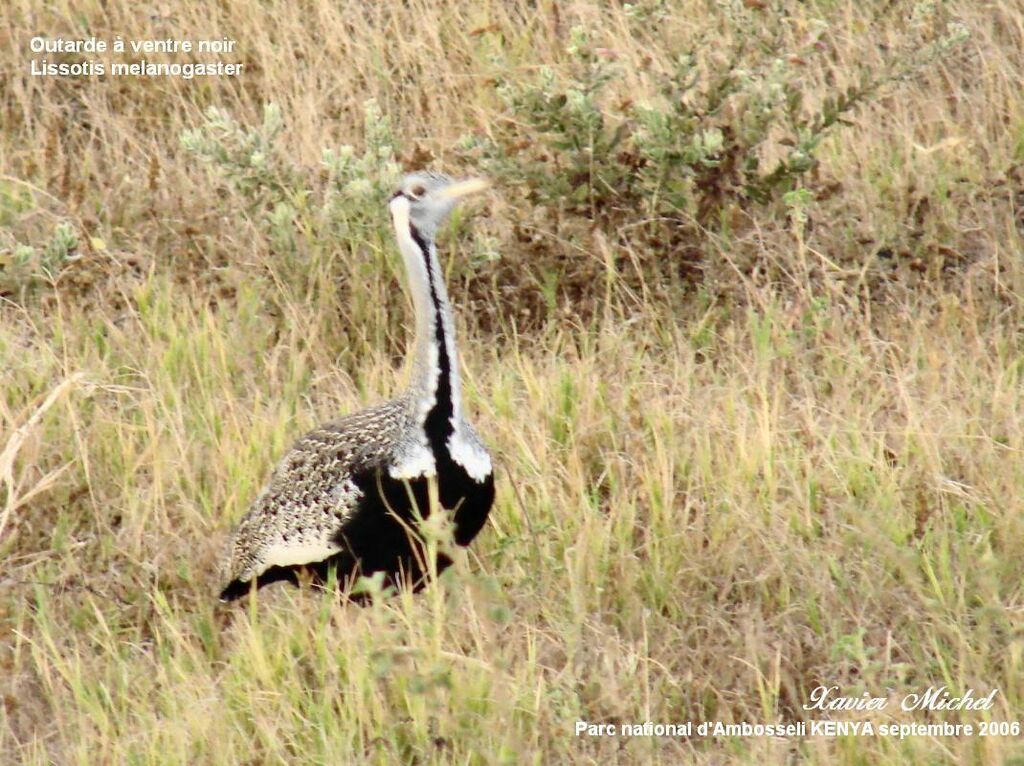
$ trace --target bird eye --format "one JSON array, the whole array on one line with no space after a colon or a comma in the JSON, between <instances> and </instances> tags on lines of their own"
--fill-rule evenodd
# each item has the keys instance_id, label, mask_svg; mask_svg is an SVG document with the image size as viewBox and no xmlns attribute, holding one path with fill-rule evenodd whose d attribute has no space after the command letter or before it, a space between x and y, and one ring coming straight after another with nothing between
<instances>
[{"instance_id":1,"label":"bird eye","mask_svg":"<svg viewBox=\"0 0 1024 766\"><path fill-rule=\"evenodd\" d=\"M419 199L424 195L426 191L424 186L420 184L414 184L409 190L409 195L415 199Z\"/></svg>"}]
</instances>

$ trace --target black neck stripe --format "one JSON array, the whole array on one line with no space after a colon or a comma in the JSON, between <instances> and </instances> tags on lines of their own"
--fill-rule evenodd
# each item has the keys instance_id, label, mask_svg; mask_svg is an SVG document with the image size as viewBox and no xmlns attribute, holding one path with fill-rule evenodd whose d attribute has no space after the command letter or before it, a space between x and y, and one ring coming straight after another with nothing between
<instances>
[{"instance_id":1,"label":"black neck stripe","mask_svg":"<svg viewBox=\"0 0 1024 766\"><path fill-rule=\"evenodd\" d=\"M435 282L435 276L439 279L441 275L435 275L431 265L429 243L416 226L410 223L410 236L422 252L427 275L430 296L435 316L435 339L438 349L438 363L439 371L434 404L427 416L424 425L430 446L440 469L442 461L450 461L447 444L448 437L453 433L452 417L454 413L451 383L451 366L453 362L449 357L443 311Z\"/></svg>"},{"instance_id":2,"label":"black neck stripe","mask_svg":"<svg viewBox=\"0 0 1024 766\"><path fill-rule=\"evenodd\" d=\"M437 306L437 301L433 279L434 276L430 267L430 252L428 243L422 233L414 224L410 222L409 227L411 237L421 252L428 277L431 294L435 307Z\"/></svg>"}]
</instances>

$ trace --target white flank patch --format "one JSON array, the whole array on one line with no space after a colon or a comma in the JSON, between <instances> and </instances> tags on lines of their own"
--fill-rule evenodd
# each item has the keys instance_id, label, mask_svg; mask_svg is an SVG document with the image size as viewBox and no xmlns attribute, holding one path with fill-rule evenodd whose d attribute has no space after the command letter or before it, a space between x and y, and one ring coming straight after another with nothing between
<instances>
[{"instance_id":1,"label":"white flank patch","mask_svg":"<svg viewBox=\"0 0 1024 766\"><path fill-rule=\"evenodd\" d=\"M307 564L321 561L340 551L340 547L331 544L325 540L308 540L291 544L279 543L272 545L265 549L262 559L263 571L275 566L283 567Z\"/></svg>"},{"instance_id":2,"label":"white flank patch","mask_svg":"<svg viewBox=\"0 0 1024 766\"><path fill-rule=\"evenodd\" d=\"M389 476L398 480L410 480L426 475L432 475L436 473L436 463L433 455L425 444L411 443L404 449L400 459L390 465L388 469Z\"/></svg>"},{"instance_id":3,"label":"white flank patch","mask_svg":"<svg viewBox=\"0 0 1024 766\"><path fill-rule=\"evenodd\" d=\"M449 438L448 443L449 452L453 460L464 468L468 475L476 482L483 482L492 471L492 465L490 457L486 450L473 440L468 439L463 436L461 429L456 429Z\"/></svg>"}]
</instances>

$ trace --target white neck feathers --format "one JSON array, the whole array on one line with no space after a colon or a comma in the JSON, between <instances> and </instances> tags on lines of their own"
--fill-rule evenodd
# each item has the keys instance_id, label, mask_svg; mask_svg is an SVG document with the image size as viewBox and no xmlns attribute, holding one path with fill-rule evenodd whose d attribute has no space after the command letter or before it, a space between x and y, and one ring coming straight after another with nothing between
<instances>
[{"instance_id":1,"label":"white neck feathers","mask_svg":"<svg viewBox=\"0 0 1024 766\"><path fill-rule=\"evenodd\" d=\"M440 371L442 343L447 358L453 413L453 424L458 423L461 413L461 391L453 319L443 275L439 265L432 234L423 232L416 237L409 216L409 201L402 197L397 197L390 203L398 244L403 257L413 304L415 319L415 337L412 350L413 364L410 391L414 401L418 424L423 425L429 412L436 402Z\"/></svg>"},{"instance_id":2,"label":"white neck feathers","mask_svg":"<svg viewBox=\"0 0 1024 766\"><path fill-rule=\"evenodd\" d=\"M398 195L390 204L399 247L404 260L415 313L415 337L412 350L413 364L409 393L409 398L418 432L405 446L389 468L390 475L401 480L432 474L437 470L437 444L431 446L427 431L428 421L437 405L442 405L442 412L447 411L446 402L438 402L439 394L450 396L451 431L444 445L452 461L460 465L474 481L484 482L492 473L490 457L462 416L461 387L453 319L443 275L439 265L432 231L421 231L414 228L410 219L409 200ZM441 386L442 366L447 370L447 386Z\"/></svg>"}]
</instances>

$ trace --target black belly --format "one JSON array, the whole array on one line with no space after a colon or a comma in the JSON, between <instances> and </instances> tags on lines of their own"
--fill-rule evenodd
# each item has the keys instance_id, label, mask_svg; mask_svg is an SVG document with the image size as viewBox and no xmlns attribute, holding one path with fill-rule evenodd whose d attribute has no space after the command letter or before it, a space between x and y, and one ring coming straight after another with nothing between
<instances>
[{"instance_id":1,"label":"black belly","mask_svg":"<svg viewBox=\"0 0 1024 766\"><path fill-rule=\"evenodd\" d=\"M309 568L320 580L326 580L330 569L335 569L339 582L383 571L389 585L407 584L417 589L424 584L425 544L418 532L419 520L429 517L428 480L424 478L405 481L393 479L384 471L380 470L354 479L363 493L356 512L334 539L343 551ZM439 500L442 507L454 510L454 540L459 545L467 546L484 525L494 499L493 477L489 475L483 482L476 482L455 465L451 470L438 473ZM452 561L442 553L437 559L438 573L449 565Z\"/></svg>"},{"instance_id":2,"label":"black belly","mask_svg":"<svg viewBox=\"0 0 1024 766\"><path fill-rule=\"evenodd\" d=\"M308 572L316 582L325 583L333 572L339 582L347 591L358 577L384 572L386 586L420 588L425 584L426 544L418 533L419 520L429 516L428 479L420 478L405 481L391 478L385 468L354 475L353 480L363 493L356 510L335 537L335 542L342 548L340 552L320 562L286 567L272 567L258 577L257 588L282 579L297 583L299 573ZM486 522L495 495L493 475L488 475L483 482L476 482L458 465L447 459L439 467L437 480L440 504L443 508L454 509L454 542L465 547L474 539ZM252 583L238 584L238 588L227 588L221 598L236 598L250 591ZM442 553L437 555L436 567L438 574L453 562Z\"/></svg>"}]
</instances>

